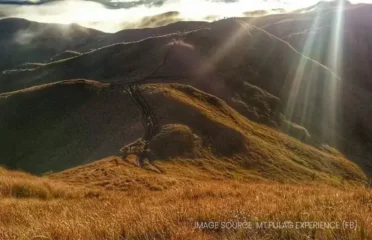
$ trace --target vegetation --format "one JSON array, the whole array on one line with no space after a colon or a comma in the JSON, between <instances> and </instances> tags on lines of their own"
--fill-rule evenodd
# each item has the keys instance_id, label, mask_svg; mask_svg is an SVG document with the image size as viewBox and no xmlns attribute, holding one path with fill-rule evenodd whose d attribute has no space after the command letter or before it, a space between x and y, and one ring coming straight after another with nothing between
<instances>
[{"instance_id":1,"label":"vegetation","mask_svg":"<svg viewBox=\"0 0 372 240\"><path fill-rule=\"evenodd\" d=\"M0 189L0 239L101 239L250 239L370 239L372 235L372 192L364 188L335 188L327 186L306 186L248 181L238 181L226 179L214 179L200 175L203 171L192 168L188 172L193 178L179 176L168 183L168 189L158 187L142 188L141 184L150 184L161 181L164 176L148 170L136 168L131 178L125 179L125 173L119 178L106 180L106 187L115 181L132 187L128 191L118 188L107 189L97 186L93 186L90 178L86 179L81 175L83 167L63 173L40 178L17 172L11 172L1 168ZM305 222L309 221L340 222L345 221L357 221L357 230L343 229L261 229L254 227L250 229L239 228L235 229L196 229L196 222L257 222L270 221L277 222L294 221ZM109 175L111 171L131 172L135 167L125 163L119 166L114 165L112 159L108 159L85 167L91 175L103 168ZM31 194L18 195L19 185ZM70 182L72 184L60 183L63 179ZM9 187L16 193L9 194ZM161 163L162 167L167 168L166 163ZM71 176L81 181L71 180Z\"/></svg>"},{"instance_id":2,"label":"vegetation","mask_svg":"<svg viewBox=\"0 0 372 240\"><path fill-rule=\"evenodd\" d=\"M113 91L111 96L104 86L91 81L76 81L64 82L23 90L17 92L0 95L0 108L2 113L0 117L0 129L2 133L0 137L0 163L12 169L21 169L33 173L39 174L51 171L59 171L98 159L118 153L120 148L127 143L139 137L142 129L137 125L140 117L135 106L131 102L126 94Z\"/></svg>"},{"instance_id":3,"label":"vegetation","mask_svg":"<svg viewBox=\"0 0 372 240\"><path fill-rule=\"evenodd\" d=\"M153 84L142 87L143 95L148 101L162 128L160 132L149 145L159 161L178 159L199 159L204 162L211 161L213 166L222 169L227 165L235 166L232 169L243 169L246 175L281 181L300 182L308 182L312 181L340 185L345 181L358 185L367 183L366 177L362 171L341 154L334 155L328 151L309 146L271 128L250 121L237 112L220 99L188 86L176 84ZM0 149L0 162L11 169L22 169L39 174L51 171L59 171L117 154L122 147L142 137L143 129L139 119L140 113L128 94L123 90L123 86L116 87L91 81L76 80L56 83L0 95L1 122ZM235 174L236 170L223 170L224 174ZM24 136L20 140L18 136Z\"/></svg>"},{"instance_id":4,"label":"vegetation","mask_svg":"<svg viewBox=\"0 0 372 240\"><path fill-rule=\"evenodd\" d=\"M211 23L181 22L154 29L137 29L108 34L74 25L41 24L19 19L0 19L0 39L4 49L0 54L0 121L0 239L6 240L133 239L324 239L357 240L372 239L372 193L370 188L372 136L370 99L369 67L360 63L367 59L368 45L361 45L362 55L354 43L366 38L364 29L370 7L362 9L345 7L345 24L357 41L345 35L342 47L347 60L340 59L343 81L327 66L332 28L327 27L333 14L325 15L315 21L325 26L311 33L320 40L317 44L311 54L301 53L315 18L313 12L270 15L258 18L233 18ZM142 25L164 23L164 16L177 18L177 12L143 19ZM298 223L333 223L332 228L303 225L298 228ZM137 82L136 88L127 89L129 83ZM151 130L143 134L145 125ZM146 158L150 161L135 161Z\"/></svg>"}]
</instances>

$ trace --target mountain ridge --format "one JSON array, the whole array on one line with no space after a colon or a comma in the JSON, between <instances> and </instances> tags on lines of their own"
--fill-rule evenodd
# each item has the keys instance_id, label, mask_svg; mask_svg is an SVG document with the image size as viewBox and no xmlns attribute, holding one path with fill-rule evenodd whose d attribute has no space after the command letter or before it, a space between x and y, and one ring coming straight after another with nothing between
<instances>
[{"instance_id":1,"label":"mountain ridge","mask_svg":"<svg viewBox=\"0 0 372 240\"><path fill-rule=\"evenodd\" d=\"M6 165L12 168L19 168L34 172L47 172L51 170L59 170L80 165L118 152L120 146L128 144L141 137L143 131L139 125L139 112L136 106L131 102L130 97L117 86L103 85L95 81L75 80L62 82L0 95L0 107L3 113L0 121L8 127L1 132L22 130L24 139L15 144L16 138L1 138L2 154L17 151L14 147L23 148L22 152L30 152L26 156L5 155L1 158L11 158ZM367 180L359 168L339 155L331 155L303 144L271 129L249 121L216 97L204 93L194 88L176 84L142 86L142 91L158 118L160 125L185 137L181 146L190 145L198 154L190 158L190 163L204 161L213 167L214 162L220 165L231 164L247 170L245 174L270 179L302 181L327 181L337 185L341 179L362 183ZM161 158L157 161L167 161L168 155L173 151L174 155L169 155L170 159L182 158L181 152L174 152L177 148L171 135L162 131L159 136L154 138L151 149ZM188 127L192 133L180 132L175 124ZM28 119L29 130L25 132L23 128L17 130L17 126L25 125L24 119ZM199 143L187 139L194 134ZM42 149L30 149L31 142L35 147L42 145ZM65 92L69 93L69 98L61 98ZM18 117L14 116L13 108L17 109ZM297 154L289 149L299 149ZM30 106L22 107L26 101ZM84 140L86 133L90 140ZM60 109L53 113L50 109ZM111 112L108 117L104 112ZM36 119L29 116L38 115ZM54 124L59 122L59 128ZM38 132L38 138L33 132ZM280 151L284 155L277 155ZM39 101L44 98L48 101ZM62 116L67 111L68 115Z\"/></svg>"}]
</instances>

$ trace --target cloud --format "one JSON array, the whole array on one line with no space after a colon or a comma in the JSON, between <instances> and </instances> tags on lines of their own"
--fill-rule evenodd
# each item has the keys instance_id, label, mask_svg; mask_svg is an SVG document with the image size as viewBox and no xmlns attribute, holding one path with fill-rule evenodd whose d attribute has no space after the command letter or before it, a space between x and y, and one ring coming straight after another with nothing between
<instances>
[{"instance_id":1,"label":"cloud","mask_svg":"<svg viewBox=\"0 0 372 240\"><path fill-rule=\"evenodd\" d=\"M115 26L115 28L120 29L133 29L146 28L150 28L167 25L173 23L180 21L185 20L185 19L181 17L179 12L175 11L170 11L172 12L168 12L159 14L152 16L143 17L136 21L124 21ZM104 23L100 22L93 22L88 25L92 28L101 28Z\"/></svg>"},{"instance_id":2,"label":"cloud","mask_svg":"<svg viewBox=\"0 0 372 240\"><path fill-rule=\"evenodd\" d=\"M222 3L220 2L225 3L235 3L240 1L238 0L209 0L212 2L217 2Z\"/></svg>"},{"instance_id":3,"label":"cloud","mask_svg":"<svg viewBox=\"0 0 372 240\"><path fill-rule=\"evenodd\" d=\"M277 8L275 9L268 10L264 10L248 11L243 13L244 16L249 17L255 17L264 16L270 14L279 13L283 13L288 12L285 9L281 8Z\"/></svg>"},{"instance_id":4,"label":"cloud","mask_svg":"<svg viewBox=\"0 0 372 240\"><path fill-rule=\"evenodd\" d=\"M0 0L0 13L5 17L17 17L39 22L46 22L67 24L74 23L87 27L91 27L108 32L115 32L124 28L143 27L153 27L181 20L211 21L225 17L244 16L247 12L262 11L270 11L274 8L286 8L289 6L302 6L305 1L309 5L317 0L298 1L292 0L279 1L275 0L174 0L96 0L92 1L78 0ZM17 4L1 4L10 1Z\"/></svg>"},{"instance_id":5,"label":"cloud","mask_svg":"<svg viewBox=\"0 0 372 240\"><path fill-rule=\"evenodd\" d=\"M209 15L205 17L204 20L209 21L213 21L218 20L222 17L218 15Z\"/></svg>"},{"instance_id":6,"label":"cloud","mask_svg":"<svg viewBox=\"0 0 372 240\"><path fill-rule=\"evenodd\" d=\"M248 17L254 17L267 15L270 12L266 10L255 10L257 11L252 11L244 12L243 14Z\"/></svg>"},{"instance_id":7,"label":"cloud","mask_svg":"<svg viewBox=\"0 0 372 240\"><path fill-rule=\"evenodd\" d=\"M145 17L141 19L141 20L135 23L126 26L126 28L148 28L152 27L161 26L176 22L182 20L180 16L180 12L176 11L170 11L172 12L168 12L153 16Z\"/></svg>"},{"instance_id":8,"label":"cloud","mask_svg":"<svg viewBox=\"0 0 372 240\"><path fill-rule=\"evenodd\" d=\"M141 6L151 7L156 6L160 6L164 4L165 0L152 0L130 1L124 1L112 0L114 1L106 0L87 0L90 1L100 3L108 8L117 9L124 8L126 9ZM15 5L40 5L59 0L0 0L0 4Z\"/></svg>"},{"instance_id":9,"label":"cloud","mask_svg":"<svg viewBox=\"0 0 372 240\"><path fill-rule=\"evenodd\" d=\"M115 9L119 9L123 8L126 9L133 8L141 6L150 7L159 7L163 5L166 1L167 0L150 0L130 1L125 1L115 0L111 1L103 0L90 0L92 1L100 3L108 8Z\"/></svg>"},{"instance_id":10,"label":"cloud","mask_svg":"<svg viewBox=\"0 0 372 240\"><path fill-rule=\"evenodd\" d=\"M49 2L54 1L56 0L0 0L0 4L15 5L40 5Z\"/></svg>"}]
</instances>

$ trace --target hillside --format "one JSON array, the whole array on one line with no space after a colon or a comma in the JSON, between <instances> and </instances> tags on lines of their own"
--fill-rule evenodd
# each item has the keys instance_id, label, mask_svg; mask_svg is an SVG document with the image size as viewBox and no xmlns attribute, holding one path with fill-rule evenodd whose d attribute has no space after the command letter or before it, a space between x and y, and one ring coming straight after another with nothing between
<instances>
[{"instance_id":1,"label":"hillside","mask_svg":"<svg viewBox=\"0 0 372 240\"><path fill-rule=\"evenodd\" d=\"M218 98L183 85L148 85L142 90L163 130L153 139L150 145L160 161L179 158L199 159L196 163L210 162L213 168L229 169L232 165L232 175L235 169L243 168L246 175L282 181L326 181L332 184L338 184L345 179L361 183L367 181L361 170L339 154L333 154L315 149L274 130L251 122L239 114ZM41 86L0 95L1 123L1 159L7 159L3 164L14 169L22 169L29 172L42 173L49 171L58 171L80 165L108 156L118 154L121 147L132 142L142 136L143 130L140 124L140 112L132 101L130 96L124 91L124 87L105 85L90 81L75 80ZM17 138L22 135L22 139Z\"/></svg>"},{"instance_id":2,"label":"hillside","mask_svg":"<svg viewBox=\"0 0 372 240\"><path fill-rule=\"evenodd\" d=\"M290 95L288 91L295 81L297 72L297 62L302 61L306 64L301 81L306 82L314 76L319 77L313 81L319 81L325 78L331 78L335 75L326 67L302 55L286 43L262 30L235 19L229 19L208 25L205 29L188 32L183 35L173 34L125 44L117 44L101 48L76 57L43 65L35 69L9 71L0 75L0 92L12 91L36 85L58 81L78 78L93 79L103 82L118 82L122 83L141 80L148 82L175 82L191 85L221 98L237 109L253 118L264 114L266 119L258 119L262 122L278 124L276 110L281 111ZM258 92L259 97L264 96L264 99L253 99L246 92ZM318 92L313 98L323 103L322 93ZM315 101L314 99L299 99L298 106L304 101ZM267 45L273 48L269 51L262 53ZM256 105L254 109L249 108L252 103ZM333 85L331 80L326 83ZM321 83L314 82L314 86ZM279 104L280 99L284 100Z\"/></svg>"},{"instance_id":3,"label":"hillside","mask_svg":"<svg viewBox=\"0 0 372 240\"><path fill-rule=\"evenodd\" d=\"M54 84L33 89L24 90L19 92L1 95L0 99L1 117L1 129L3 133L1 137L1 159L7 160L4 164L12 168L17 168L36 173L65 169L87 162L114 154L127 142L132 141L141 136L141 127L138 123L140 116L134 106L130 105L130 99L125 95L117 94L112 96L100 93L105 87L94 82L88 83L79 80L75 82ZM130 131L131 127L138 131ZM19 136L23 136L20 140Z\"/></svg>"},{"instance_id":4,"label":"hillside","mask_svg":"<svg viewBox=\"0 0 372 240\"><path fill-rule=\"evenodd\" d=\"M66 59L42 65L34 69L7 71L0 75L0 92L7 92L42 84L71 79L93 79L101 82L122 83L137 81L151 83L178 83L190 85L224 100L229 105L251 120L279 129L305 142L317 147L321 144L327 144L337 148L361 167L368 175L372 174L370 149L372 132L368 119L371 113L370 108L371 93L350 81L342 80L326 66L305 56L288 43L260 28L238 19L227 19L206 25L201 29L180 34L171 34L129 43L119 43L101 48ZM357 127L364 130L354 131Z\"/></svg>"},{"instance_id":5,"label":"hillside","mask_svg":"<svg viewBox=\"0 0 372 240\"><path fill-rule=\"evenodd\" d=\"M280 21L275 24L265 26L264 29L286 41L298 50L311 58L320 62L325 65L329 66L335 72L339 71L339 75L347 82L365 89L371 92L372 86L368 80L371 76L371 71L368 64L371 53L371 45L370 41L371 37L371 20L372 6L369 4L358 4L354 5L345 5L345 10L343 11L342 18L338 19L336 9L330 10L326 8L322 8L312 11L313 17L303 18L299 21L296 17L292 18L289 16L284 20ZM339 54L338 59L339 62L337 67L332 61L332 54ZM336 46L338 53L333 53ZM335 41L339 42L337 45Z\"/></svg>"},{"instance_id":6,"label":"hillside","mask_svg":"<svg viewBox=\"0 0 372 240\"><path fill-rule=\"evenodd\" d=\"M27 63L36 63L40 62L45 63L63 59L61 53L66 52L88 52L95 49L117 43L137 41L151 37L164 35L180 31L188 31L200 28L206 22L179 22L155 28L137 29L127 29L113 34L101 32L97 30L82 27L75 24L66 25L60 24L53 24L33 22L28 20L15 18L0 19L0 42L3 49L0 53L0 72L17 68L22 64ZM56 54L60 57L55 58Z\"/></svg>"},{"instance_id":7,"label":"hillside","mask_svg":"<svg viewBox=\"0 0 372 240\"><path fill-rule=\"evenodd\" d=\"M63 51L71 49L76 49L92 41L92 39L99 39L103 33L96 30L84 28L75 24L68 25L39 23L17 18L0 19L0 42L2 49L0 52L0 71L12 69L22 64L29 62L48 62L51 57L62 52Z\"/></svg>"}]
</instances>

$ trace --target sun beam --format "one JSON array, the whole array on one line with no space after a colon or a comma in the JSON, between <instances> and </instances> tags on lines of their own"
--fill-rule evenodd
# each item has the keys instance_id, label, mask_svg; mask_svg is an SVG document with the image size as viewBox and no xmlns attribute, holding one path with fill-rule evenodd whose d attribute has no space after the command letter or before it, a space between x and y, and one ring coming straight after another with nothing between
<instances>
[{"instance_id":1,"label":"sun beam","mask_svg":"<svg viewBox=\"0 0 372 240\"><path fill-rule=\"evenodd\" d=\"M342 0L338 2L337 10L333 13L333 26L331 38L330 42L331 44L330 53L327 55L331 57L327 60L327 64L338 76L342 76L341 64L343 56L344 18L344 13L345 1ZM339 131L342 129L338 127L337 120L339 119L340 111L339 101L340 89L340 85L341 83L338 79L333 78L329 79L330 83L328 98L324 97L329 101L326 106L330 106L325 110L324 115L328 120L329 127L325 126L324 132L328 135L332 144L337 145L337 135L341 133ZM327 129L335 129L331 132L327 131Z\"/></svg>"},{"instance_id":2,"label":"sun beam","mask_svg":"<svg viewBox=\"0 0 372 240\"><path fill-rule=\"evenodd\" d=\"M307 35L302 52L306 56L314 56L321 59L324 54L324 49L329 49L328 54L329 58L325 60L325 65L329 67L335 74L330 74L325 76L321 75L318 71L310 67L306 58L301 58L298 64L294 79L288 79L289 83L290 91L284 112L287 119L303 126L311 126L318 125L316 132L324 142L337 147L337 137L340 133L340 128L338 127L340 116L339 96L341 88L341 82L338 76L342 76L341 65L343 55L342 50L343 46L344 10L345 1L339 1L336 9L330 13L324 13L322 9L318 9L312 24L311 28L307 31ZM327 24L327 17L331 19L329 27ZM321 34L314 34L318 31L322 31Z\"/></svg>"}]
</instances>

